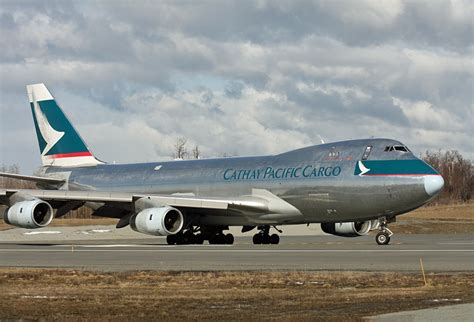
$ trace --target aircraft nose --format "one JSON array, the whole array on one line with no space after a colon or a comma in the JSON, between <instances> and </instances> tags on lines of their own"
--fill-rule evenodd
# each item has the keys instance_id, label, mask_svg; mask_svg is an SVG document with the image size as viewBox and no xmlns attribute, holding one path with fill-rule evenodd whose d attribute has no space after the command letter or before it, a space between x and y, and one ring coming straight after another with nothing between
<instances>
[{"instance_id":1,"label":"aircraft nose","mask_svg":"<svg viewBox=\"0 0 474 322\"><path fill-rule=\"evenodd\" d=\"M444 184L444 180L442 176L440 175L432 175L430 176L425 176L424 179L424 187L426 192L429 196L433 196L439 193L443 188Z\"/></svg>"}]
</instances>

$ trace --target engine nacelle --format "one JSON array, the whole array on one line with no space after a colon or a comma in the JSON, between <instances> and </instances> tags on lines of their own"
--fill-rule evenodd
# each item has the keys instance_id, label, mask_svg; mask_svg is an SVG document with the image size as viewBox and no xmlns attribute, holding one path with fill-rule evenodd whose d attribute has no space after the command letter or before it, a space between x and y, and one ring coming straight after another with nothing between
<instances>
[{"instance_id":1,"label":"engine nacelle","mask_svg":"<svg viewBox=\"0 0 474 322\"><path fill-rule=\"evenodd\" d=\"M371 226L370 230L375 230L379 228L380 227L380 223L378 219L373 219L375 220L371 220Z\"/></svg>"},{"instance_id":2,"label":"engine nacelle","mask_svg":"<svg viewBox=\"0 0 474 322\"><path fill-rule=\"evenodd\" d=\"M364 221L360 222L354 222L332 223L321 223L321 229L326 233L344 237L354 237L367 235L371 229L371 221Z\"/></svg>"},{"instance_id":3,"label":"engine nacelle","mask_svg":"<svg viewBox=\"0 0 474 322\"><path fill-rule=\"evenodd\" d=\"M23 201L13 204L12 206L5 210L3 218L6 223L12 225L23 228L39 228L44 227L50 224L53 218L53 210L50 204L42 200L38 199L34 199L32 200Z\"/></svg>"},{"instance_id":4,"label":"engine nacelle","mask_svg":"<svg viewBox=\"0 0 474 322\"><path fill-rule=\"evenodd\" d=\"M165 236L178 233L183 228L184 219L182 214L179 210L172 207L158 207L156 208L148 208L143 210L137 214L133 215L130 219L130 225L133 230L141 233L158 236Z\"/></svg>"}]
</instances>

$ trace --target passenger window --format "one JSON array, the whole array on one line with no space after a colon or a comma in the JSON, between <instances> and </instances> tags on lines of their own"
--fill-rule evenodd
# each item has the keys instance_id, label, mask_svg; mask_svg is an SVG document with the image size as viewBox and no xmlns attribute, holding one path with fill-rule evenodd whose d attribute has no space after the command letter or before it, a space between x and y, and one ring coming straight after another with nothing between
<instances>
[{"instance_id":1,"label":"passenger window","mask_svg":"<svg viewBox=\"0 0 474 322\"><path fill-rule=\"evenodd\" d=\"M372 147L373 146L367 146L362 157L362 160L367 160L368 156L369 157Z\"/></svg>"}]
</instances>

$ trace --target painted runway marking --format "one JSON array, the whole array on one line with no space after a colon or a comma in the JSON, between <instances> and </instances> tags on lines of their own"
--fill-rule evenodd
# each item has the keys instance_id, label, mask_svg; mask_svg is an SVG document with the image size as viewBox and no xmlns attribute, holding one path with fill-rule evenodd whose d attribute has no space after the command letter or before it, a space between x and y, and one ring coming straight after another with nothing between
<instances>
[{"instance_id":1,"label":"painted runway marking","mask_svg":"<svg viewBox=\"0 0 474 322\"><path fill-rule=\"evenodd\" d=\"M366 253L370 252L401 253L442 253L465 252L472 253L474 250L470 249L457 249L437 250L429 249L425 250L421 249L396 250L376 250L372 249L356 250L343 249L339 250L331 250L291 249L278 250L274 249L245 250L227 249L176 249L171 247L168 249L88 249L82 246L75 246L75 252L134 252L179 253L187 252L200 253L218 253L222 252L233 253L292 253L296 254L301 253ZM63 249L0 249L0 253L3 252L71 252L70 248Z\"/></svg>"}]
</instances>

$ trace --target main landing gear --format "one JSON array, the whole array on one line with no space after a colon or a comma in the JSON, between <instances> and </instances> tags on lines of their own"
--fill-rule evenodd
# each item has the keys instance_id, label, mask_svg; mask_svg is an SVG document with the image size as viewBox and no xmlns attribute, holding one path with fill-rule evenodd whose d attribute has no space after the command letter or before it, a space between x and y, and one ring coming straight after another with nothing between
<instances>
[{"instance_id":1,"label":"main landing gear","mask_svg":"<svg viewBox=\"0 0 474 322\"><path fill-rule=\"evenodd\" d=\"M168 235L166 239L169 246L170 245L180 245L199 244L203 244L204 240L204 239L201 233L196 233L192 230L188 229L188 230L180 232L176 234L172 235Z\"/></svg>"},{"instance_id":2,"label":"main landing gear","mask_svg":"<svg viewBox=\"0 0 474 322\"><path fill-rule=\"evenodd\" d=\"M166 239L169 246L170 245L182 245L199 244L203 244L205 240L209 240L209 244L222 245L232 245L234 242L234 236L230 233L225 234L223 231L225 229L213 228L213 229L198 227L193 227L172 235L168 235Z\"/></svg>"},{"instance_id":3,"label":"main landing gear","mask_svg":"<svg viewBox=\"0 0 474 322\"><path fill-rule=\"evenodd\" d=\"M280 239L278 234L269 234L270 226L268 225L263 225L257 227L260 231L253 236L253 244L279 244ZM274 227L277 231L281 233L283 231L276 229L278 228Z\"/></svg>"},{"instance_id":4,"label":"main landing gear","mask_svg":"<svg viewBox=\"0 0 474 322\"><path fill-rule=\"evenodd\" d=\"M380 219L379 217L379 231L376 236L376 240L377 244L382 245L388 245L390 242L390 238L393 234L393 233L387 226L388 222L386 218L385 217L381 217Z\"/></svg>"}]
</instances>

